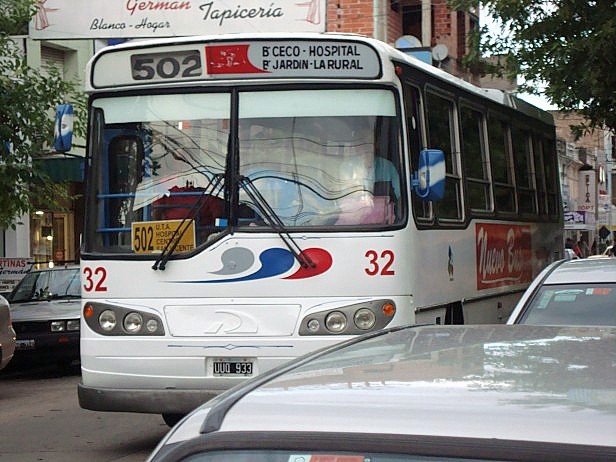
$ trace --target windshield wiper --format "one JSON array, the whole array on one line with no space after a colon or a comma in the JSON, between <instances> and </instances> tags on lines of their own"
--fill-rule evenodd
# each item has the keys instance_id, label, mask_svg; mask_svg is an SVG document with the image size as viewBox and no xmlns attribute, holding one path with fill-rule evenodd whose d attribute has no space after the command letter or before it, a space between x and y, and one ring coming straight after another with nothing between
<instances>
[{"instance_id":1,"label":"windshield wiper","mask_svg":"<svg viewBox=\"0 0 616 462\"><path fill-rule=\"evenodd\" d=\"M253 202L269 226L277 232L281 239L303 268L315 268L316 264L301 248L289 233L283 222L267 201L248 177L242 176L239 182L240 187L244 190Z\"/></svg>"},{"instance_id":2,"label":"windshield wiper","mask_svg":"<svg viewBox=\"0 0 616 462\"><path fill-rule=\"evenodd\" d=\"M164 270L169 259L176 247L187 230L190 227L188 221L194 219L202 208L208 204L214 192L216 192L224 177L224 174L215 174L187 213L182 219L180 223L173 233L158 257L155 261L152 267L153 270ZM201 199L205 197L203 201Z\"/></svg>"},{"instance_id":3,"label":"windshield wiper","mask_svg":"<svg viewBox=\"0 0 616 462\"><path fill-rule=\"evenodd\" d=\"M47 298L48 301L52 300L67 299L74 299L81 298L81 296L80 295L70 294L53 294Z\"/></svg>"}]
</instances>

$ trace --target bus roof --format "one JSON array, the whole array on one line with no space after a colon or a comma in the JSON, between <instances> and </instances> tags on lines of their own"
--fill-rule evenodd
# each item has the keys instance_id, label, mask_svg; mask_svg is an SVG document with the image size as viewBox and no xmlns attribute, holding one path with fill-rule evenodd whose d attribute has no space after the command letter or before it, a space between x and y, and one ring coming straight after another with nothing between
<instances>
[{"instance_id":1,"label":"bus roof","mask_svg":"<svg viewBox=\"0 0 616 462\"><path fill-rule=\"evenodd\" d=\"M97 62L102 56L134 50L138 50L169 46L178 46L194 44L213 44L219 42L239 42L262 41L266 40L295 42L299 40L323 41L338 40L348 42L363 43L378 51L381 58L402 62L420 70L426 74L441 81L482 98L490 100L500 105L506 106L551 125L554 123L552 114L533 105L516 96L515 93L492 88L482 88L405 53L382 41L361 35L349 33L260 33L256 32L218 35L209 35L136 40L117 45L105 47L92 57L87 66L86 93L91 93L98 89L92 83L92 73ZM326 76L322 80L329 80Z\"/></svg>"}]
</instances>

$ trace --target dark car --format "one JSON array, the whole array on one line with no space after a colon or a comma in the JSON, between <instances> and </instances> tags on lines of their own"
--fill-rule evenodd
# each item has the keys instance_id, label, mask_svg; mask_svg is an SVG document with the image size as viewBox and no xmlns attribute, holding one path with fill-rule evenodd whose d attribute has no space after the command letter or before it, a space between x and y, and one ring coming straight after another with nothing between
<instances>
[{"instance_id":1,"label":"dark car","mask_svg":"<svg viewBox=\"0 0 616 462\"><path fill-rule=\"evenodd\" d=\"M379 331L312 353L241 384L202 405L175 426L152 453L148 462L291 462L351 462L505 461L616 461L616 328L605 327L501 325L473 325L469 326L412 326Z\"/></svg>"},{"instance_id":2,"label":"dark car","mask_svg":"<svg viewBox=\"0 0 616 462\"><path fill-rule=\"evenodd\" d=\"M59 267L32 271L27 274L14 289L8 297L13 325L17 338L14 362L54 362L64 365L68 365L79 359L81 294L79 267Z\"/></svg>"}]
</instances>

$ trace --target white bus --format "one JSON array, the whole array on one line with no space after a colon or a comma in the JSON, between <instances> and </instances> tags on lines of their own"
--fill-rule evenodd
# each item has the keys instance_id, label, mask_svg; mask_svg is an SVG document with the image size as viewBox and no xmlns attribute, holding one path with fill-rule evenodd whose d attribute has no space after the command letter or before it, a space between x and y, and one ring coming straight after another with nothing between
<instances>
[{"instance_id":1,"label":"white bus","mask_svg":"<svg viewBox=\"0 0 616 462\"><path fill-rule=\"evenodd\" d=\"M238 382L305 353L355 335L397 325L417 323L502 323L535 274L563 254L562 217L555 147L555 131L551 115L501 91L481 89L373 39L343 34L241 34L135 42L103 49L90 62L86 73L89 104L86 216L81 255L83 310L79 403L88 410L160 413L168 423Z\"/></svg>"}]
</instances>

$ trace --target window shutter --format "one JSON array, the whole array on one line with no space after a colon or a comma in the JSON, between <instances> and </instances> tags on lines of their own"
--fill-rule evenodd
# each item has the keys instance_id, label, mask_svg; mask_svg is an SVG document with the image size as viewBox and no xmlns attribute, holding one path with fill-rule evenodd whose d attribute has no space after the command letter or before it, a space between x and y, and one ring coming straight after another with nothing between
<instances>
[{"instance_id":1,"label":"window shutter","mask_svg":"<svg viewBox=\"0 0 616 462\"><path fill-rule=\"evenodd\" d=\"M49 76L49 70L54 66L59 72L61 77L64 78L65 53L63 50L42 46L41 49L41 74L45 76Z\"/></svg>"}]
</instances>

